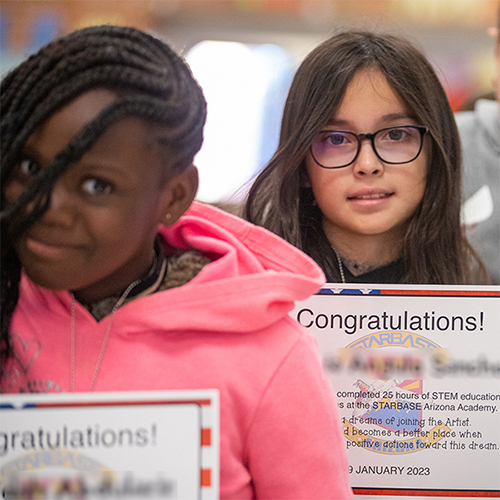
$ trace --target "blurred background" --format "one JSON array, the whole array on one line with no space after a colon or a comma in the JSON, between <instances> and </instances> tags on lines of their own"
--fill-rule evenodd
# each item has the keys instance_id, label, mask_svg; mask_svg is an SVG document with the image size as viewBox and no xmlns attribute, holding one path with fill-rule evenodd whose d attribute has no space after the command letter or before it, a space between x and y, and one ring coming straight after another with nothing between
<instances>
[{"instance_id":1,"label":"blurred background","mask_svg":"<svg viewBox=\"0 0 500 500\"><path fill-rule=\"evenodd\" d=\"M351 27L388 32L405 36L420 47L434 65L447 92L454 111L470 109L477 96L492 96L492 80L494 72L494 41L485 31L496 22L498 0L0 0L0 69L2 76L30 54L56 37L86 26L107 23L134 26L150 32L163 39L185 57L205 92L208 103L208 117L203 148L195 159L201 175L198 199L205 201L240 201L245 195L249 182L270 158L277 145L282 108L291 79L305 55L322 41L338 30Z\"/></svg>"}]
</instances>

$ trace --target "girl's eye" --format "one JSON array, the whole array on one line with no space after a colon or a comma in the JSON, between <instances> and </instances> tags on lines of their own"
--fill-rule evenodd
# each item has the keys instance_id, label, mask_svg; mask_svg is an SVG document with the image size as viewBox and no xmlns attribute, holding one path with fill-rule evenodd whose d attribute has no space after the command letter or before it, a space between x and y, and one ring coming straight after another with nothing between
<instances>
[{"instance_id":1,"label":"girl's eye","mask_svg":"<svg viewBox=\"0 0 500 500\"><path fill-rule=\"evenodd\" d=\"M347 137L343 134L330 134L328 137L328 142L333 146L339 146L345 142L346 142Z\"/></svg>"},{"instance_id":2,"label":"girl's eye","mask_svg":"<svg viewBox=\"0 0 500 500\"><path fill-rule=\"evenodd\" d=\"M24 175L28 177L32 177L37 175L40 172L41 168L35 161L29 159L25 159L20 162L19 167L19 171Z\"/></svg>"},{"instance_id":3,"label":"girl's eye","mask_svg":"<svg viewBox=\"0 0 500 500\"><path fill-rule=\"evenodd\" d=\"M387 135L388 139L392 140L393 141L399 141L404 140L407 134L404 129L400 128L396 128L398 129L393 129L389 130Z\"/></svg>"},{"instance_id":4,"label":"girl's eye","mask_svg":"<svg viewBox=\"0 0 500 500\"><path fill-rule=\"evenodd\" d=\"M349 138L346 134L338 132L336 133L331 133L326 137L326 141L328 146L340 146L349 142Z\"/></svg>"},{"instance_id":5,"label":"girl's eye","mask_svg":"<svg viewBox=\"0 0 500 500\"><path fill-rule=\"evenodd\" d=\"M99 196L111 193L113 187L111 183L102 179L97 178L93 178L87 180L83 182L82 187L83 191L88 194L94 196Z\"/></svg>"}]
</instances>

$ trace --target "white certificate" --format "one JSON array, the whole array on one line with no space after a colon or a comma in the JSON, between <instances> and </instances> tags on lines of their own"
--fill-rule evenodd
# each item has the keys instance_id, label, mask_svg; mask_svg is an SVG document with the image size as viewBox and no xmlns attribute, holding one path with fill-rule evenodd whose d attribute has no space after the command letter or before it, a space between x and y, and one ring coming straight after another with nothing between
<instances>
[{"instance_id":1,"label":"white certificate","mask_svg":"<svg viewBox=\"0 0 500 500\"><path fill-rule=\"evenodd\" d=\"M324 369L334 390L342 420L345 447L348 453L350 480L355 493L366 498L391 498L395 496L465 498L500 498L500 291L498 287L409 286L334 284L325 286L321 293L297 304L291 316L317 336Z\"/></svg>"},{"instance_id":2,"label":"white certificate","mask_svg":"<svg viewBox=\"0 0 500 500\"><path fill-rule=\"evenodd\" d=\"M0 485L10 498L75 498L98 499L102 498L181 499L217 499L219 495L219 395L217 390L198 390L194 391L163 391L145 392L7 395L0 396Z\"/></svg>"}]
</instances>

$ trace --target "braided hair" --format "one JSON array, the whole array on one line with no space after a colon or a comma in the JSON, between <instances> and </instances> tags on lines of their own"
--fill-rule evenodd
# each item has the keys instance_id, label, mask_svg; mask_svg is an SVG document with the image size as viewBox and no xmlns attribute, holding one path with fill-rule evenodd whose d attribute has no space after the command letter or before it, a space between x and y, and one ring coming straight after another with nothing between
<instances>
[{"instance_id":1,"label":"braided hair","mask_svg":"<svg viewBox=\"0 0 500 500\"><path fill-rule=\"evenodd\" d=\"M126 117L135 116L150 121L161 128L160 144L168 151L168 169L178 173L186 168L201 147L206 116L206 103L202 92L184 61L163 42L137 29L126 27L106 25L82 29L52 42L27 59L4 78L0 88L0 115L2 204L1 221L1 320L0 359L2 367L11 354L9 335L10 321L18 300L21 265L14 249L14 242L48 209L52 190L59 177L89 150L109 126ZM112 90L118 98L78 132L47 168L43 168L14 204L6 205L4 192L5 186L19 163L26 141L48 118L82 93L97 88Z\"/></svg>"}]
</instances>

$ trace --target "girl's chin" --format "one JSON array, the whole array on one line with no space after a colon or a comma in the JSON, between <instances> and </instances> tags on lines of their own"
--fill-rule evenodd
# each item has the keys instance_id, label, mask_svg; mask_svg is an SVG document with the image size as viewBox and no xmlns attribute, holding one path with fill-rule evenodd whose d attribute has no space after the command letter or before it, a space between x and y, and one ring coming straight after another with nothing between
<instances>
[{"instance_id":1,"label":"girl's chin","mask_svg":"<svg viewBox=\"0 0 500 500\"><path fill-rule=\"evenodd\" d=\"M386 241L396 237L399 240L404 231L402 231L401 226L389 226L383 225L377 226L373 226L362 227L344 228L339 231L335 231L334 239L339 237L342 238L355 239L359 238L374 239L378 237Z\"/></svg>"},{"instance_id":2,"label":"girl's chin","mask_svg":"<svg viewBox=\"0 0 500 500\"><path fill-rule=\"evenodd\" d=\"M30 265L25 265L23 269L25 273L32 282L41 287L55 291L72 290L76 284L76 280L71 279L71 274L61 269L52 269L48 266L46 267Z\"/></svg>"}]
</instances>

